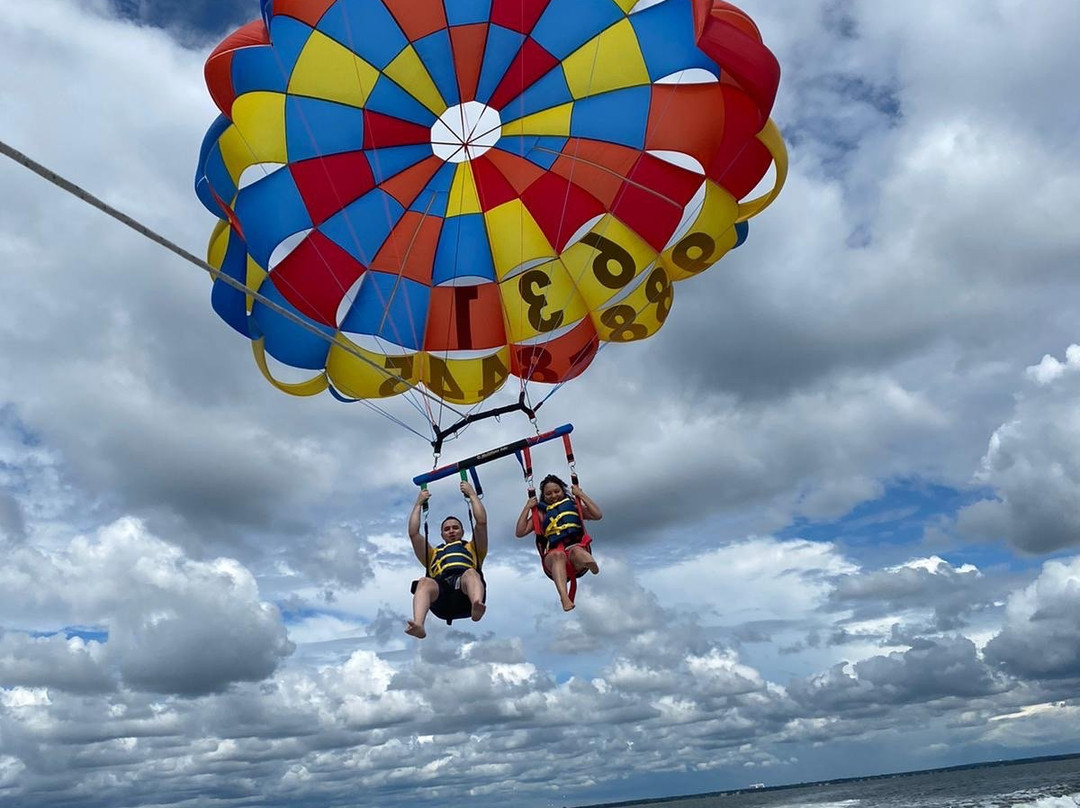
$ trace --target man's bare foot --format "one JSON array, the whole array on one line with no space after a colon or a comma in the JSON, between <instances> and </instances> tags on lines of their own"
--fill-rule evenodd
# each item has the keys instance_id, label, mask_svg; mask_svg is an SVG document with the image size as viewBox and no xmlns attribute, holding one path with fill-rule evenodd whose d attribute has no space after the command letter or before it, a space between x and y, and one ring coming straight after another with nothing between
<instances>
[{"instance_id":1,"label":"man's bare foot","mask_svg":"<svg viewBox=\"0 0 1080 808\"><path fill-rule=\"evenodd\" d=\"M471 605L471 621L478 621L482 618L486 611L486 606L483 602L478 602Z\"/></svg>"},{"instance_id":2,"label":"man's bare foot","mask_svg":"<svg viewBox=\"0 0 1080 808\"><path fill-rule=\"evenodd\" d=\"M415 622L416 621L409 620L405 629L405 633L420 639L426 638L426 630L422 625Z\"/></svg>"},{"instance_id":3,"label":"man's bare foot","mask_svg":"<svg viewBox=\"0 0 1080 808\"><path fill-rule=\"evenodd\" d=\"M568 612L574 609L576 604L568 598L565 599L562 599L562 607L564 611Z\"/></svg>"},{"instance_id":4,"label":"man's bare foot","mask_svg":"<svg viewBox=\"0 0 1080 808\"><path fill-rule=\"evenodd\" d=\"M598 565L595 560L590 558L585 565L589 572L593 574L598 574L599 570Z\"/></svg>"}]
</instances>

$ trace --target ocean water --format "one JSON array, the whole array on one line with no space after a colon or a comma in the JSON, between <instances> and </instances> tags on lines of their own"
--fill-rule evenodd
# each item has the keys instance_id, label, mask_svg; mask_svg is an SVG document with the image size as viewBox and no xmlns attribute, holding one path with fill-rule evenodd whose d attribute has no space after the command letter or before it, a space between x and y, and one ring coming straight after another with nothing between
<instances>
[{"instance_id":1,"label":"ocean water","mask_svg":"<svg viewBox=\"0 0 1080 808\"><path fill-rule=\"evenodd\" d=\"M956 770L929 772L843 782L675 799L621 804L621 808L649 807L680 808L1080 808L1080 757L1063 760L1012 763Z\"/></svg>"}]
</instances>

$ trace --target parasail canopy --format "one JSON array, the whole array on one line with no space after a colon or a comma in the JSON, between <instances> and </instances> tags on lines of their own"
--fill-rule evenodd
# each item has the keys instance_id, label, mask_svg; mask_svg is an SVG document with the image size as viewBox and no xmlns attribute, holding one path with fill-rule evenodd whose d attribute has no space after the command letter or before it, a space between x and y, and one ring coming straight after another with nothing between
<instances>
[{"instance_id":1,"label":"parasail canopy","mask_svg":"<svg viewBox=\"0 0 1080 808\"><path fill-rule=\"evenodd\" d=\"M329 389L340 398L375 399L421 390L454 405L478 405L513 377L556 385L585 372L602 343L636 341L657 333L673 309L674 283L702 273L744 240L747 221L774 200L786 176L786 152L770 116L780 69L750 18L729 3L712 0L262 0L262 16L222 41L206 63L206 83L221 114L205 136L196 174L198 198L221 219L210 238L209 262L250 291L215 281L213 308L230 326L251 339L258 364L271 383L292 394L309 395ZM304 381L282 380L271 369L272 363L310 371ZM762 198L744 201L775 164L773 187Z\"/></svg>"}]
</instances>

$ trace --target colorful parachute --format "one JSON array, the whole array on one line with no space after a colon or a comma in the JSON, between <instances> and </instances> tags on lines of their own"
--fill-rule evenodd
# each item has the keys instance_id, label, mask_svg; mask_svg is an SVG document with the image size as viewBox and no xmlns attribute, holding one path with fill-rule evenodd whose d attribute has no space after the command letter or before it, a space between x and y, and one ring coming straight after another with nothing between
<instances>
[{"instance_id":1,"label":"colorful parachute","mask_svg":"<svg viewBox=\"0 0 1080 808\"><path fill-rule=\"evenodd\" d=\"M209 261L250 293L218 279L212 293L213 308L231 326L252 339L258 364L273 384L298 395L330 390L343 397L379 399L419 386L454 404L473 404L490 396L512 374L524 381L558 383L577 376L589 365L601 341L638 341L660 330L673 305L673 283L705 271L745 237L745 221L773 201L786 175L785 145L769 118L780 70L751 19L727 2L707 0L262 0L262 16L223 41L206 62L206 82L221 114L205 137L196 177L197 195L221 219L210 241ZM304 382L275 380L264 355L314 374ZM740 203L776 164L773 190L754 200Z\"/></svg>"}]
</instances>

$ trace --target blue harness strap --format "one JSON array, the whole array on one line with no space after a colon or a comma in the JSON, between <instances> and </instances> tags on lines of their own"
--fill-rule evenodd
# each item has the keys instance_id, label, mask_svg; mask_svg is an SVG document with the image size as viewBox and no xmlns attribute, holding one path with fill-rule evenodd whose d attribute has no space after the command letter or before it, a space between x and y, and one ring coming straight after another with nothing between
<instances>
[{"instance_id":1,"label":"blue harness strap","mask_svg":"<svg viewBox=\"0 0 1080 808\"><path fill-rule=\"evenodd\" d=\"M428 577L433 577L431 566L432 557L430 551L428 515L429 511L429 502L425 501L422 506L423 530L425 544L428 548L428 560L425 566L425 571ZM478 497L482 497L483 492L478 475L474 467L458 470L461 482L466 482L471 475L474 489ZM468 517L470 524L470 535L476 530L472 511L471 502L467 508ZM476 565L474 569L482 576L482 560L476 557ZM418 483L421 490L427 490L428 483L426 481ZM451 626L453 618L447 618L446 623ZM469 495L464 495L465 501L469 502ZM449 475L441 475L437 480ZM485 599L486 597L486 583L485 585ZM415 593L415 581L413 590Z\"/></svg>"}]
</instances>

